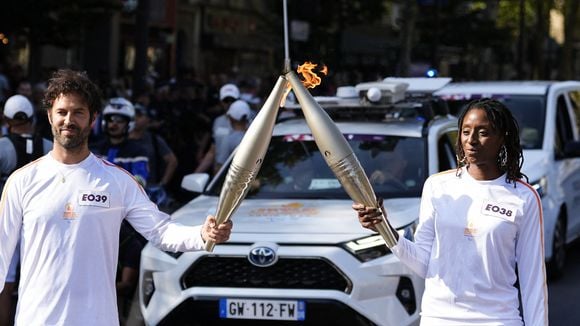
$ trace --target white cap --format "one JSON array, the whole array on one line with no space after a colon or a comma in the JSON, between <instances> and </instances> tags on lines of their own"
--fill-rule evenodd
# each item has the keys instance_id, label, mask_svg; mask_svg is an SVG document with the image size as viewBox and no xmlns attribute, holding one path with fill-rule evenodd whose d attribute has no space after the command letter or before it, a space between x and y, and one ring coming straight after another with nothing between
<instances>
[{"instance_id":1,"label":"white cap","mask_svg":"<svg viewBox=\"0 0 580 326\"><path fill-rule=\"evenodd\" d=\"M248 103L242 100L237 100L231 104L227 112L227 115L233 119L239 121L244 120L242 119L248 120L251 114L252 113Z\"/></svg>"},{"instance_id":2,"label":"white cap","mask_svg":"<svg viewBox=\"0 0 580 326\"><path fill-rule=\"evenodd\" d=\"M5 102L3 115L9 119L15 119L15 118L24 120L32 117L34 113L33 107L31 103L25 96L21 95L13 95ZM25 114L25 118L16 116L19 112Z\"/></svg>"},{"instance_id":3,"label":"white cap","mask_svg":"<svg viewBox=\"0 0 580 326\"><path fill-rule=\"evenodd\" d=\"M232 97L235 100L239 99L240 95L240 92L237 86L233 84L226 84L220 88L220 100L224 101L223 100L228 97Z\"/></svg>"}]
</instances>

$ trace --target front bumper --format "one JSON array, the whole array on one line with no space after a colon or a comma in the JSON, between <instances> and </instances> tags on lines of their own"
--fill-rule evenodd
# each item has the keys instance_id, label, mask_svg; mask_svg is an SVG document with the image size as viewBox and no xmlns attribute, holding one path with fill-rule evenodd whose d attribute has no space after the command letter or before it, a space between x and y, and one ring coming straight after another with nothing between
<instances>
[{"instance_id":1,"label":"front bumper","mask_svg":"<svg viewBox=\"0 0 580 326\"><path fill-rule=\"evenodd\" d=\"M246 261L251 245L218 245L211 254L203 251L184 253L177 259L149 245L142 251L140 277L140 307L147 325L195 325L218 324L255 325L272 323L272 321L219 319L218 300L224 298L304 300L306 304L306 319L301 322L275 322L276 325L292 324L311 325L329 324L338 325L418 325L420 301L424 288L424 281L415 275L392 254L362 264L348 252L337 246L317 246L279 245L277 252L280 260L275 265L265 268L255 267Z\"/></svg>"}]
</instances>

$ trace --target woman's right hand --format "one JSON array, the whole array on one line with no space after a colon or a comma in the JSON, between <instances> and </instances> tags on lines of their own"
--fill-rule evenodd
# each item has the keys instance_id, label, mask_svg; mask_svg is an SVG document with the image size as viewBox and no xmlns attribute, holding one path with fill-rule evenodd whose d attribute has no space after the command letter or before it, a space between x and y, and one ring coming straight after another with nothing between
<instances>
[{"instance_id":1,"label":"woman's right hand","mask_svg":"<svg viewBox=\"0 0 580 326\"><path fill-rule=\"evenodd\" d=\"M376 225L379 223L383 222L381 209L374 207L367 207L360 203L353 203L352 208L357 212L357 216L361 225L366 228L377 232ZM383 203L382 199L379 199L378 203L381 208L383 207Z\"/></svg>"}]
</instances>

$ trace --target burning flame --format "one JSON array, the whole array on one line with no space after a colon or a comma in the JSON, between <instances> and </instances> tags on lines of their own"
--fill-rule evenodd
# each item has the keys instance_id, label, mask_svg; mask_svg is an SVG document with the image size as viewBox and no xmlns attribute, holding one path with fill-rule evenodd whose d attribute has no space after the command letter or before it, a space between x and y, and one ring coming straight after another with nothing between
<instances>
[{"instance_id":1,"label":"burning flame","mask_svg":"<svg viewBox=\"0 0 580 326\"><path fill-rule=\"evenodd\" d=\"M298 66L297 72L303 75L304 80L302 81L303 85L307 88L313 88L321 84L321 78L312 70L319 65L307 61L302 65ZM327 75L328 71L327 67L323 65L318 71L322 74Z\"/></svg>"},{"instance_id":2,"label":"burning flame","mask_svg":"<svg viewBox=\"0 0 580 326\"><path fill-rule=\"evenodd\" d=\"M318 66L318 65L308 61L303 64L298 66L297 72L303 76L302 84L307 88L313 88L321 84L321 78L312 70ZM281 102L281 106L284 106L288 94L291 90L291 86L289 84L284 95ZM323 65L318 71L325 76L328 75L328 69L326 65Z\"/></svg>"}]
</instances>

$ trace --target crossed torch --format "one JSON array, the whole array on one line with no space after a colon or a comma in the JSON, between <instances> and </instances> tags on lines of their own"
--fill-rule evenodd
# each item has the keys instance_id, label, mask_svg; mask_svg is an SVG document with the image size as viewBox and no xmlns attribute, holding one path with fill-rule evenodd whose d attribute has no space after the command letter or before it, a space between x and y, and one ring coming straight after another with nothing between
<instances>
[{"instance_id":1,"label":"crossed torch","mask_svg":"<svg viewBox=\"0 0 580 326\"><path fill-rule=\"evenodd\" d=\"M226 222L230 218L246 195L259 171L269 145L278 110L285 97L288 87L292 88L303 112L306 121L312 132L313 137L326 162L352 200L368 207L380 208L375 194L363 169L349 144L328 115L319 105L303 85L297 75L290 69L290 65L287 60L283 73L279 77L273 89L256 117L249 127L237 148L226 176L220 195L215 216L218 224ZM387 224L386 215L382 210L382 222L376 225L377 229L389 248L397 244L394 230ZM211 252L216 244L212 241L208 241L205 247L207 251Z\"/></svg>"}]
</instances>

